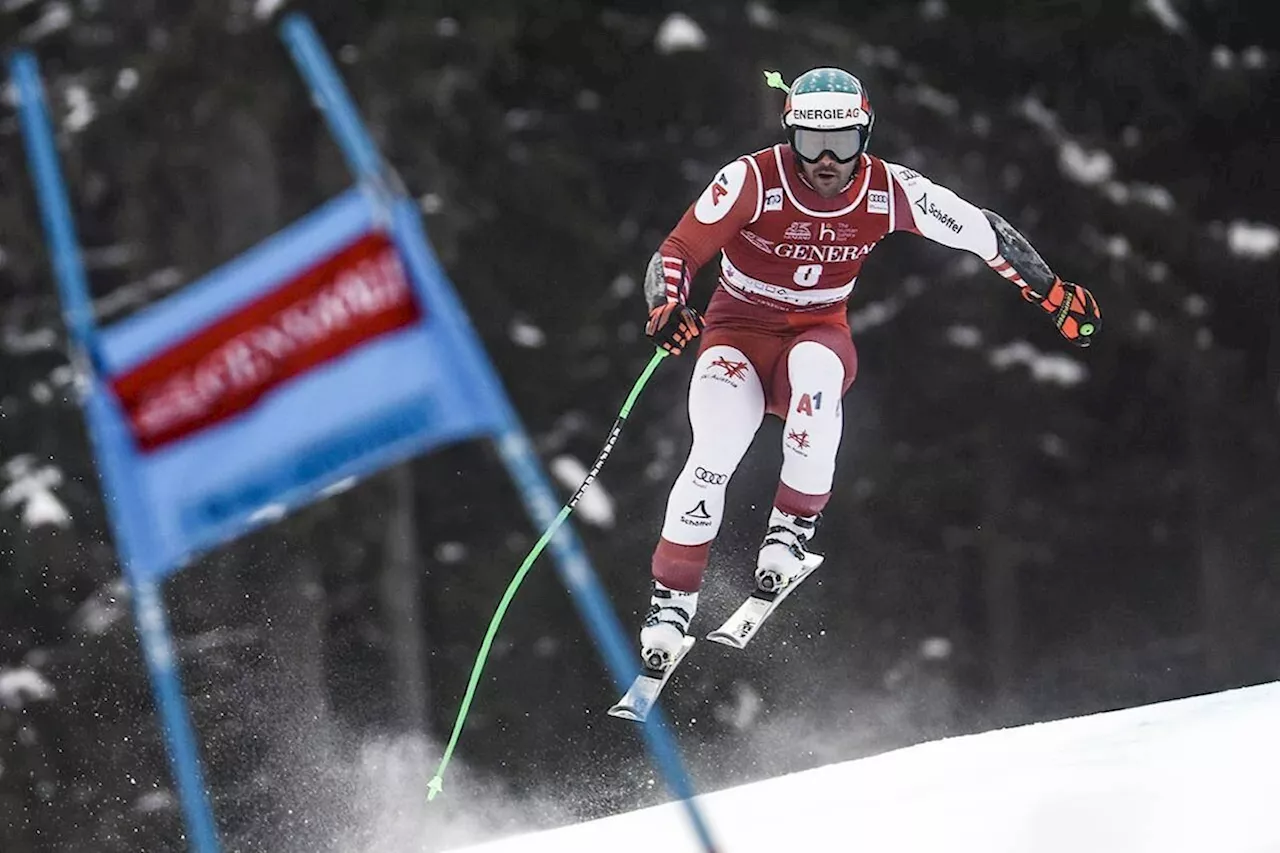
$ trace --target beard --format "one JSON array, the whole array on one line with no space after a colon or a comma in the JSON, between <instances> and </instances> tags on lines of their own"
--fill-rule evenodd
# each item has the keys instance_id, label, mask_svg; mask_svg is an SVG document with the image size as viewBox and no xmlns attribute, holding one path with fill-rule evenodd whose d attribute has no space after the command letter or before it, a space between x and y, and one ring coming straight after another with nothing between
<instances>
[{"instance_id":1,"label":"beard","mask_svg":"<svg viewBox=\"0 0 1280 853\"><path fill-rule=\"evenodd\" d=\"M807 165L804 170L811 185L823 196L830 197L836 195L844 189L853 177L854 169L852 164L845 166L827 163L816 165Z\"/></svg>"}]
</instances>

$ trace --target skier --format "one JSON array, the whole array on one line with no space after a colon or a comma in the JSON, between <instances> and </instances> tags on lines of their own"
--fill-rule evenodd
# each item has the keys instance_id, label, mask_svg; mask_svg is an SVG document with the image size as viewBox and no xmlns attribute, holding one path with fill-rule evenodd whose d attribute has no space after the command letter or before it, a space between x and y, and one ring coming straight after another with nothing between
<instances>
[{"instance_id":1,"label":"skier","mask_svg":"<svg viewBox=\"0 0 1280 853\"><path fill-rule=\"evenodd\" d=\"M978 208L913 170L866 153L875 115L861 80L845 70L823 67L804 72L789 88L772 72L768 84L788 91L781 119L787 141L736 159L722 168L651 257L644 288L650 311L645 332L656 345L677 356L697 338L700 344L687 400L693 440L686 463L671 489L661 535L652 556L652 597L640 635L642 660L648 669L662 672L672 663L690 627L712 542L720 527L727 485L767 413L784 419L783 460L768 527L759 550L755 578L760 591L780 591L821 559L807 550L831 491L843 418L841 400L856 377L857 360L845 309L866 256L889 233L906 230L950 247L973 252L1041 309L1070 343L1086 347L1102 325L1098 306L1089 290L1057 277L1023 236L995 212ZM693 275L720 251L719 282L703 316L688 302Z\"/></svg>"}]
</instances>

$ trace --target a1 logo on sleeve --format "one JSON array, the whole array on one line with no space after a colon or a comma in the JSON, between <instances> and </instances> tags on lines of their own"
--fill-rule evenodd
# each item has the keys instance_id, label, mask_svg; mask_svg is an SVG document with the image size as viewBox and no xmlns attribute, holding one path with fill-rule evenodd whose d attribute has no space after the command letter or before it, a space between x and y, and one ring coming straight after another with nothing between
<instances>
[{"instance_id":1,"label":"a1 logo on sleeve","mask_svg":"<svg viewBox=\"0 0 1280 853\"><path fill-rule=\"evenodd\" d=\"M739 197L746 178L747 167L745 163L739 160L725 166L699 197L694 208L694 215L699 222L709 224L719 221L727 214Z\"/></svg>"}]
</instances>

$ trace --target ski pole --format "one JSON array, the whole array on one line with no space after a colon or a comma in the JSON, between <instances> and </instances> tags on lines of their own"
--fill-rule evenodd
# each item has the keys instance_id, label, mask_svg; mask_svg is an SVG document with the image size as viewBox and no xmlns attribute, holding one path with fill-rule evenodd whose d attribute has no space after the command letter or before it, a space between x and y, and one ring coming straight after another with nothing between
<instances>
[{"instance_id":1,"label":"ski pole","mask_svg":"<svg viewBox=\"0 0 1280 853\"><path fill-rule=\"evenodd\" d=\"M638 396L662 359L668 354L665 350L657 349L631 390L614 422L604 446L579 488L563 507L523 561L506 590L490 622L474 664L466 691L448 743L435 775L428 784L428 801L433 800L442 790L444 773L455 749L495 635L509 605L534 562L572 511L587 489L595 479L612 451L623 426Z\"/></svg>"}]
</instances>

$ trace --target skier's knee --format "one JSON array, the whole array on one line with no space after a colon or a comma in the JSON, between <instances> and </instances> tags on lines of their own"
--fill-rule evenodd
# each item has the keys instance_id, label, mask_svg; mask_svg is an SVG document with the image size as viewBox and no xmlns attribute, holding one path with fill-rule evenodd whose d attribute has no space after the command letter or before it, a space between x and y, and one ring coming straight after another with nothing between
<instances>
[{"instance_id":1,"label":"skier's knee","mask_svg":"<svg viewBox=\"0 0 1280 853\"><path fill-rule=\"evenodd\" d=\"M844 366L839 356L823 344L811 341L802 341L793 348L788 358L788 376L790 388L790 411L813 415L819 410L835 411L843 390Z\"/></svg>"},{"instance_id":2,"label":"skier's knee","mask_svg":"<svg viewBox=\"0 0 1280 853\"><path fill-rule=\"evenodd\" d=\"M844 366L838 354L823 344L815 341L801 341L792 348L788 358L788 371L792 379L804 379L813 383L829 385L839 389L844 380Z\"/></svg>"},{"instance_id":3,"label":"skier's knee","mask_svg":"<svg viewBox=\"0 0 1280 853\"><path fill-rule=\"evenodd\" d=\"M765 405L763 388L750 363L740 351L733 347L718 345L707 350L700 358L690 386L688 412L693 434L692 458L708 458L721 469L734 467L748 448L763 418Z\"/></svg>"}]
</instances>

